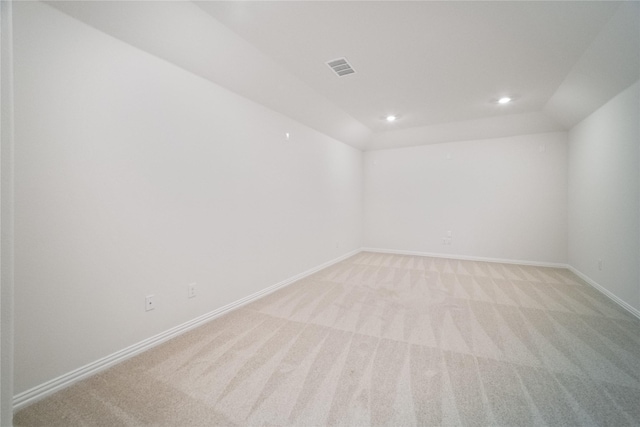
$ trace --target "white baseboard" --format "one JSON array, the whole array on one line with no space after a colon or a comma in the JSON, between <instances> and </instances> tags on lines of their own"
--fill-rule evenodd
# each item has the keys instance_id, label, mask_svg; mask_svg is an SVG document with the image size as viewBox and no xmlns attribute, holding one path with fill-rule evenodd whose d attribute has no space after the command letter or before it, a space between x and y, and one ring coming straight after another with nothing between
<instances>
[{"instance_id":1,"label":"white baseboard","mask_svg":"<svg viewBox=\"0 0 640 427\"><path fill-rule=\"evenodd\" d=\"M14 396L13 401L14 412L32 403L112 366L154 347L164 342L199 326L213 319L258 299L314 273L361 252L372 252L432 257L474 261L503 263L560 268L567 268L579 277L636 317L640 319L640 311L636 309L575 268L567 264L467 256L374 248L362 248L350 252L243 298L170 329L77 369L46 382Z\"/></svg>"},{"instance_id":2,"label":"white baseboard","mask_svg":"<svg viewBox=\"0 0 640 427\"><path fill-rule=\"evenodd\" d=\"M631 314L640 319L640 311L629 304L595 281L588 276L578 270L572 266L568 265L567 268L573 273L579 277L587 283L599 291Z\"/></svg>"},{"instance_id":3,"label":"white baseboard","mask_svg":"<svg viewBox=\"0 0 640 427\"><path fill-rule=\"evenodd\" d=\"M601 285L569 264L540 262L534 261L505 259L465 256L450 254L429 253L413 251L397 250L374 248L362 248L362 252L370 252L385 253L409 255L462 260L502 263L537 266L544 267L565 268L569 270L621 307L640 320L640 311L621 299Z\"/></svg>"},{"instance_id":4,"label":"white baseboard","mask_svg":"<svg viewBox=\"0 0 640 427\"><path fill-rule=\"evenodd\" d=\"M53 379L14 396L13 401L13 410L16 411L32 403L110 367L156 346L233 310L245 305L327 267L361 252L361 250L357 249L285 280L198 317L147 339Z\"/></svg>"},{"instance_id":5,"label":"white baseboard","mask_svg":"<svg viewBox=\"0 0 640 427\"><path fill-rule=\"evenodd\" d=\"M450 254L432 253L413 251L386 249L376 248L362 248L362 251L370 252L385 253L408 255L421 256L437 258L441 258L461 260L487 262L524 265L543 267L564 268L568 268L567 264L561 263L554 263L533 261L506 259L481 257Z\"/></svg>"}]
</instances>

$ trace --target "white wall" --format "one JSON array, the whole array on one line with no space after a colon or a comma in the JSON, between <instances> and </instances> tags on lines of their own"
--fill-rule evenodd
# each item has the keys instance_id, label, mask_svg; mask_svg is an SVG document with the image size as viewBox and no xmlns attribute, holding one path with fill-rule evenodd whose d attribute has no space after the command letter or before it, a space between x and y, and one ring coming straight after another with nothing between
<instances>
[{"instance_id":1,"label":"white wall","mask_svg":"<svg viewBox=\"0 0 640 427\"><path fill-rule=\"evenodd\" d=\"M569 264L583 274L634 308L640 311L640 183L639 179L640 111L640 83L636 82L577 125L569 132ZM602 270L598 268L598 259L603 261Z\"/></svg>"},{"instance_id":2,"label":"white wall","mask_svg":"<svg viewBox=\"0 0 640 427\"><path fill-rule=\"evenodd\" d=\"M12 2L2 1L0 7L0 96L1 103L0 114L0 184L0 233L1 237L0 254L1 265L0 270L0 426L8 426L12 425L13 405L13 251L13 84L12 61Z\"/></svg>"},{"instance_id":3,"label":"white wall","mask_svg":"<svg viewBox=\"0 0 640 427\"><path fill-rule=\"evenodd\" d=\"M15 384L16 394L362 246L363 211L366 247L466 256L570 264L634 307L640 308L640 186L638 140L638 82L588 118L569 133L549 133L368 152L362 153L168 63L99 32L41 3L17 2L15 8L16 213ZM156 294L157 310L144 312L144 295ZM198 282L198 298L186 299L186 285ZM451 246L441 244L449 229L453 233ZM597 258L604 259L603 271L597 270Z\"/></svg>"},{"instance_id":4,"label":"white wall","mask_svg":"<svg viewBox=\"0 0 640 427\"><path fill-rule=\"evenodd\" d=\"M102 33L40 3L18 2L15 6L15 113L16 147L15 207L16 211L15 390L17 394L113 352L286 279L362 246L362 154L358 151ZM144 296L155 293L157 309L144 312ZM187 300L187 283L198 282L198 297Z\"/></svg>"},{"instance_id":5,"label":"white wall","mask_svg":"<svg viewBox=\"0 0 640 427\"><path fill-rule=\"evenodd\" d=\"M567 193L567 178L566 174L567 148L565 133L549 133L476 141L454 142L391 150L365 152L365 246L374 248L549 263L566 263L567 217L566 213ZM442 245L442 239L450 229L453 235L451 245Z\"/></svg>"}]
</instances>

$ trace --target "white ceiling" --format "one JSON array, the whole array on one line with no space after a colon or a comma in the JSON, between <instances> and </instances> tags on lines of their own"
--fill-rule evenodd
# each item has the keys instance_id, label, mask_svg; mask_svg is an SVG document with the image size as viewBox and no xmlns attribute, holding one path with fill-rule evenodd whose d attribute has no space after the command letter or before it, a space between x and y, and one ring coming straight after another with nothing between
<instances>
[{"instance_id":1,"label":"white ceiling","mask_svg":"<svg viewBox=\"0 0 640 427\"><path fill-rule=\"evenodd\" d=\"M383 131L389 127L383 118L391 112L403 118L394 125L397 129L476 119L504 114L505 109L491 102L503 95L515 95L519 101L509 108L510 113L539 112L578 59L619 6L613 3L579 3L557 2L522 3L508 2L209 2L199 4L202 8L372 130ZM323 64L327 61L345 55L358 74L338 78Z\"/></svg>"},{"instance_id":2,"label":"white ceiling","mask_svg":"<svg viewBox=\"0 0 640 427\"><path fill-rule=\"evenodd\" d=\"M360 149L380 149L464 139L477 139L567 129L640 77L640 2L508 2L334 1L142 2L80 2L50 2L53 6L97 28ZM325 63L339 57L346 57L357 73L338 78ZM515 98L514 103L503 107L494 102L504 94ZM399 115L399 121L389 124L383 118L388 114Z\"/></svg>"}]
</instances>

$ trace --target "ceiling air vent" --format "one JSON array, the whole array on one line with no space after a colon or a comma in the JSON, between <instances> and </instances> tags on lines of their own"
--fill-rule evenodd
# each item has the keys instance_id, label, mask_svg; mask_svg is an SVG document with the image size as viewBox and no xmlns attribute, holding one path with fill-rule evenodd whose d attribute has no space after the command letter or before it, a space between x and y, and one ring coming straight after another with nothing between
<instances>
[{"instance_id":1,"label":"ceiling air vent","mask_svg":"<svg viewBox=\"0 0 640 427\"><path fill-rule=\"evenodd\" d=\"M337 75L341 77L346 75L355 73L355 71L347 61L345 58L338 58L340 59L335 59L327 62L327 64Z\"/></svg>"}]
</instances>

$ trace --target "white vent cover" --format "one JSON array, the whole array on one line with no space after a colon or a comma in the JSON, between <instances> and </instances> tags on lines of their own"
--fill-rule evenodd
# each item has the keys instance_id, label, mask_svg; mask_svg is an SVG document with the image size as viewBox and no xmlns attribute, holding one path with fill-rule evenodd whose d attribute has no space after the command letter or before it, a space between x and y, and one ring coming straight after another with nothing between
<instances>
[{"instance_id":1,"label":"white vent cover","mask_svg":"<svg viewBox=\"0 0 640 427\"><path fill-rule=\"evenodd\" d=\"M355 73L355 71L347 61L346 58L339 58L327 62L327 64L337 75L341 77L347 75Z\"/></svg>"}]
</instances>

